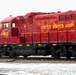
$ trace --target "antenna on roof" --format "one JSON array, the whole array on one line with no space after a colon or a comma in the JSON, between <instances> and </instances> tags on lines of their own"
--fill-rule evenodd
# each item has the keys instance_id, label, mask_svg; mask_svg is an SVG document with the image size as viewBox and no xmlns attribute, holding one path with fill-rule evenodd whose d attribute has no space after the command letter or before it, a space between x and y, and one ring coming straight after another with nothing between
<instances>
[{"instance_id":1,"label":"antenna on roof","mask_svg":"<svg viewBox=\"0 0 76 75\"><path fill-rule=\"evenodd\" d=\"M12 17L12 15L9 16Z\"/></svg>"}]
</instances>

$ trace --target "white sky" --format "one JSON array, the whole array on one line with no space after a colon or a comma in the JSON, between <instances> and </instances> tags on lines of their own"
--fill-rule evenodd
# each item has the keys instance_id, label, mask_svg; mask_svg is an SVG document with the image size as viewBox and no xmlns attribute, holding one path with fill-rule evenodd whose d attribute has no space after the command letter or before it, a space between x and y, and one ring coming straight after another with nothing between
<instances>
[{"instance_id":1,"label":"white sky","mask_svg":"<svg viewBox=\"0 0 76 75\"><path fill-rule=\"evenodd\" d=\"M19 15L24 15L29 12L50 12L65 11L72 10L76 10L76 0L0 0L0 21L4 18L9 16L10 15L16 16Z\"/></svg>"}]
</instances>

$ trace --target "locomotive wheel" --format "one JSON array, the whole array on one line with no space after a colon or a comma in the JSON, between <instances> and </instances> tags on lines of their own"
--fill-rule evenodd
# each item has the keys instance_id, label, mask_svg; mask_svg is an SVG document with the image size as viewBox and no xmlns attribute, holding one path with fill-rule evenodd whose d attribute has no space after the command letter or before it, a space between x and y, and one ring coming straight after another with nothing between
<instances>
[{"instance_id":1,"label":"locomotive wheel","mask_svg":"<svg viewBox=\"0 0 76 75\"><path fill-rule=\"evenodd\" d=\"M17 58L17 57L16 53L13 53L13 58Z\"/></svg>"},{"instance_id":2,"label":"locomotive wheel","mask_svg":"<svg viewBox=\"0 0 76 75\"><path fill-rule=\"evenodd\" d=\"M6 50L6 55L10 57L8 58L12 58L13 57L13 53L11 48L9 47L7 47Z\"/></svg>"},{"instance_id":3,"label":"locomotive wheel","mask_svg":"<svg viewBox=\"0 0 76 75\"><path fill-rule=\"evenodd\" d=\"M13 48L11 47L7 47L7 49L6 47L7 53L9 57L10 58L17 58L17 57L16 53L15 53Z\"/></svg>"},{"instance_id":4,"label":"locomotive wheel","mask_svg":"<svg viewBox=\"0 0 76 75\"><path fill-rule=\"evenodd\" d=\"M2 54L0 52L0 58L2 58Z\"/></svg>"},{"instance_id":5,"label":"locomotive wheel","mask_svg":"<svg viewBox=\"0 0 76 75\"><path fill-rule=\"evenodd\" d=\"M56 52L54 56L55 59L60 59L60 52Z\"/></svg>"},{"instance_id":6,"label":"locomotive wheel","mask_svg":"<svg viewBox=\"0 0 76 75\"><path fill-rule=\"evenodd\" d=\"M75 56L74 56L76 60L76 47L75 49Z\"/></svg>"},{"instance_id":7,"label":"locomotive wheel","mask_svg":"<svg viewBox=\"0 0 76 75\"><path fill-rule=\"evenodd\" d=\"M9 57L9 58L13 58L14 56L13 50L12 53L10 50Z\"/></svg>"},{"instance_id":8,"label":"locomotive wheel","mask_svg":"<svg viewBox=\"0 0 76 75\"><path fill-rule=\"evenodd\" d=\"M67 51L66 56L67 59L70 59L71 55L71 52L69 51Z\"/></svg>"},{"instance_id":9,"label":"locomotive wheel","mask_svg":"<svg viewBox=\"0 0 76 75\"><path fill-rule=\"evenodd\" d=\"M39 49L37 52L38 55L45 55L46 50L44 49Z\"/></svg>"},{"instance_id":10,"label":"locomotive wheel","mask_svg":"<svg viewBox=\"0 0 76 75\"><path fill-rule=\"evenodd\" d=\"M76 55L75 58L76 60Z\"/></svg>"},{"instance_id":11,"label":"locomotive wheel","mask_svg":"<svg viewBox=\"0 0 76 75\"><path fill-rule=\"evenodd\" d=\"M14 58L14 52L12 48L8 48L7 53L9 54L9 58Z\"/></svg>"},{"instance_id":12,"label":"locomotive wheel","mask_svg":"<svg viewBox=\"0 0 76 75\"><path fill-rule=\"evenodd\" d=\"M76 58L76 52L75 54L75 60Z\"/></svg>"},{"instance_id":13,"label":"locomotive wheel","mask_svg":"<svg viewBox=\"0 0 76 75\"><path fill-rule=\"evenodd\" d=\"M27 55L24 55L24 58L27 58Z\"/></svg>"}]
</instances>

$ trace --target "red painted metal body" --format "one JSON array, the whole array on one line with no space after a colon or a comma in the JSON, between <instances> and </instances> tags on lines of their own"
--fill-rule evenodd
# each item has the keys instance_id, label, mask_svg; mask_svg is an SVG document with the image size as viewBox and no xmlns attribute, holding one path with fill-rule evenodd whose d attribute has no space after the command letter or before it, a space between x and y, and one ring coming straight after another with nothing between
<instances>
[{"instance_id":1,"label":"red painted metal body","mask_svg":"<svg viewBox=\"0 0 76 75\"><path fill-rule=\"evenodd\" d=\"M43 14L37 15L33 17L33 23L26 25L26 42L28 43L32 43L32 39L33 39L33 43L61 43L72 42L76 42L76 34L75 36L76 30L76 18L75 17L76 11L67 11L69 12L59 13L55 13ZM63 18L60 18L61 17Z\"/></svg>"},{"instance_id":2,"label":"red painted metal body","mask_svg":"<svg viewBox=\"0 0 76 75\"><path fill-rule=\"evenodd\" d=\"M76 11L67 11L69 12L57 13L31 13L27 14L24 16L20 16L7 18L2 21L0 27L0 44L17 44L32 43L59 43L57 42L61 43L72 42L76 42ZM8 23L8 29L4 29L3 27L3 23ZM17 25L14 27L12 27L12 23L14 23Z\"/></svg>"}]
</instances>

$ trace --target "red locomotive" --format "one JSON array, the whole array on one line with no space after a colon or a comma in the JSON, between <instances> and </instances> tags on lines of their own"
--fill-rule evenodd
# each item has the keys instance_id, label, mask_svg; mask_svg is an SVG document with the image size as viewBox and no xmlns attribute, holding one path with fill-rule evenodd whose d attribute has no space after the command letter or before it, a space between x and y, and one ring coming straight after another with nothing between
<instances>
[{"instance_id":1,"label":"red locomotive","mask_svg":"<svg viewBox=\"0 0 76 75\"><path fill-rule=\"evenodd\" d=\"M69 59L71 57L75 57L76 59L76 11L68 11L66 12L61 12L53 13L55 12L49 13L33 12L27 14L23 16L19 16L13 17L11 16L1 21L0 30L0 55L1 57L4 56L14 57L22 55L22 56L26 57L32 55L52 55L52 57L57 58L63 57L67 57Z\"/></svg>"}]
</instances>

